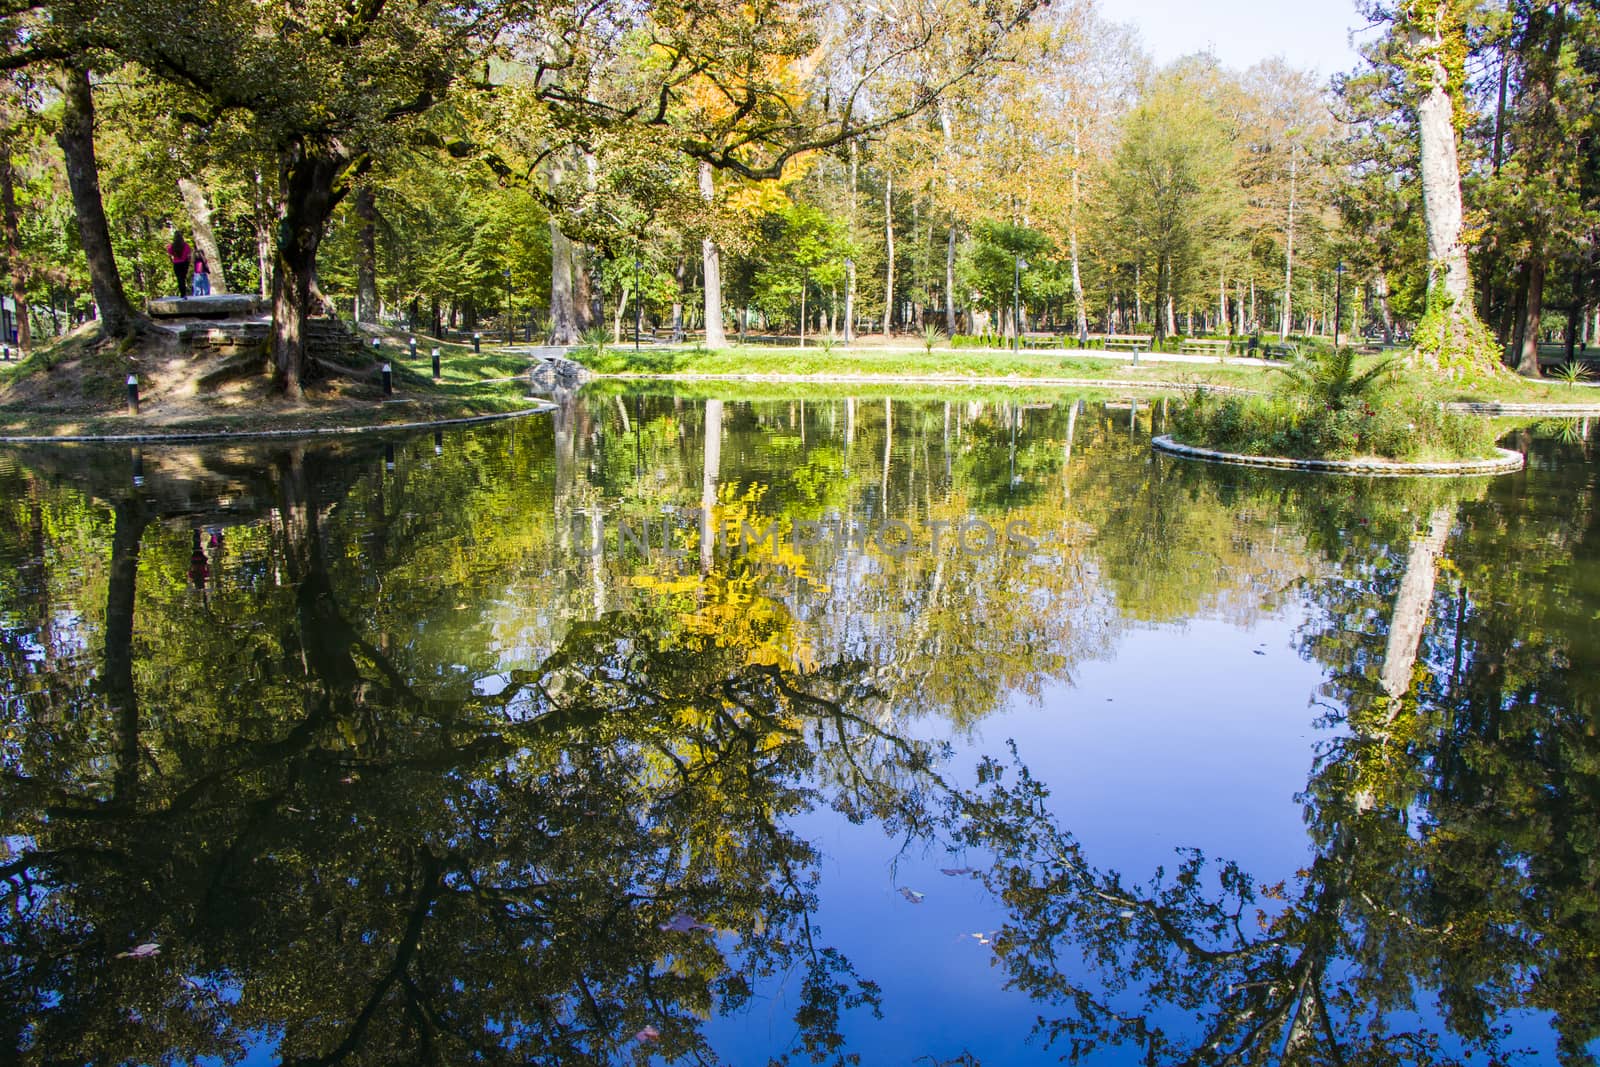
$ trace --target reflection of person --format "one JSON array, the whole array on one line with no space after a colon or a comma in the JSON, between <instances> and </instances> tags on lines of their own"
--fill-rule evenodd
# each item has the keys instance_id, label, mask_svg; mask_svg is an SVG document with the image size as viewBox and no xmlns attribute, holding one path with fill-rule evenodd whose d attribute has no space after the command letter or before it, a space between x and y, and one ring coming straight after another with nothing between
<instances>
[{"instance_id":1,"label":"reflection of person","mask_svg":"<svg viewBox=\"0 0 1600 1067\"><path fill-rule=\"evenodd\" d=\"M210 576L210 569L207 557L201 546L201 532L197 528L193 533L193 546L189 564L188 577L193 587L197 590L203 591Z\"/></svg>"},{"instance_id":2,"label":"reflection of person","mask_svg":"<svg viewBox=\"0 0 1600 1067\"><path fill-rule=\"evenodd\" d=\"M196 250L193 259L193 279L192 296L210 296L211 290L209 279L209 266L203 254Z\"/></svg>"},{"instance_id":3,"label":"reflection of person","mask_svg":"<svg viewBox=\"0 0 1600 1067\"><path fill-rule=\"evenodd\" d=\"M175 229L172 242L167 248L177 282L179 298L189 296L188 278L192 255L192 250L185 241L181 231Z\"/></svg>"}]
</instances>

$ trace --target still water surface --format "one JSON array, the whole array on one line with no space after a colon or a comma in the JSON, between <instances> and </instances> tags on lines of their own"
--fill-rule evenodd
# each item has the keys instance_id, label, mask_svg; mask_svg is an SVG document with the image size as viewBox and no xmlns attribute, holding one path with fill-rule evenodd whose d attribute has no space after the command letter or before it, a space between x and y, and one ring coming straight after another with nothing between
<instances>
[{"instance_id":1,"label":"still water surface","mask_svg":"<svg viewBox=\"0 0 1600 1067\"><path fill-rule=\"evenodd\" d=\"M1490 480L1370 481L1209 467L1151 454L1160 405L868 394L747 401L593 392L548 417L381 441L191 449L0 450L0 1053L23 1062L834 1063L1320 1063L1593 1062L1600 1025L1600 646L1600 512L1589 445L1569 428L1519 436L1530 470Z\"/></svg>"}]
</instances>

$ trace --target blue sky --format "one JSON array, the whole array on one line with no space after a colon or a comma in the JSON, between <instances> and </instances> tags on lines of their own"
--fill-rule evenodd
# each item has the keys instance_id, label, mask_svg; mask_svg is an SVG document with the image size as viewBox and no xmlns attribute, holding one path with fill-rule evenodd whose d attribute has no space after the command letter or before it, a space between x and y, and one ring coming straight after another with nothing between
<instances>
[{"instance_id":1,"label":"blue sky","mask_svg":"<svg viewBox=\"0 0 1600 1067\"><path fill-rule=\"evenodd\" d=\"M1110 19L1137 27L1149 52L1161 64L1189 53L1211 49L1226 66L1243 69L1264 58L1281 56L1294 66L1318 70L1324 77L1353 67L1358 59L1349 42L1350 30L1365 26L1352 0L1304 0L1291 4L1261 0L1101 0L1101 12Z\"/></svg>"}]
</instances>

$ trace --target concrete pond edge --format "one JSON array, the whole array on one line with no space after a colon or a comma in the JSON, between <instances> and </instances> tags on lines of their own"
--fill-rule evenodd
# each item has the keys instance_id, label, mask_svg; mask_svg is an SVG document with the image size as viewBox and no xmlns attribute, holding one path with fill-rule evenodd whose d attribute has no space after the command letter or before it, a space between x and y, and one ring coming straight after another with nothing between
<instances>
[{"instance_id":1,"label":"concrete pond edge","mask_svg":"<svg viewBox=\"0 0 1600 1067\"><path fill-rule=\"evenodd\" d=\"M85 443L108 444L178 444L343 436L423 430L501 421L554 411L557 405L539 400L536 406L513 411L442 419L343 427L304 427L267 430L187 432L160 434L73 435L36 435L0 436L0 444L59 444Z\"/></svg>"},{"instance_id":2,"label":"concrete pond edge","mask_svg":"<svg viewBox=\"0 0 1600 1067\"><path fill-rule=\"evenodd\" d=\"M1444 462L1406 463L1372 459L1342 460L1299 459L1279 456L1259 456L1224 452L1183 444L1167 435L1152 439L1153 449L1177 456L1211 462L1251 467L1377 477L1423 476L1440 477L1503 474L1522 470L1527 460L1521 453L1497 447L1498 457L1491 459Z\"/></svg>"}]
</instances>

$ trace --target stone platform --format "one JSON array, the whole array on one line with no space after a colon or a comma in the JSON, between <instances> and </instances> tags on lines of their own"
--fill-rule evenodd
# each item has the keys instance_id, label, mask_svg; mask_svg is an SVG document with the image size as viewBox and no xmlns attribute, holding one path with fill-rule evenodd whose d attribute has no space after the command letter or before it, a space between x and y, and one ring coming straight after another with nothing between
<instances>
[{"instance_id":1,"label":"stone platform","mask_svg":"<svg viewBox=\"0 0 1600 1067\"><path fill-rule=\"evenodd\" d=\"M270 312L268 302L253 294L218 294L198 297L164 297L148 301L149 314L154 318L242 318L262 316Z\"/></svg>"}]
</instances>

